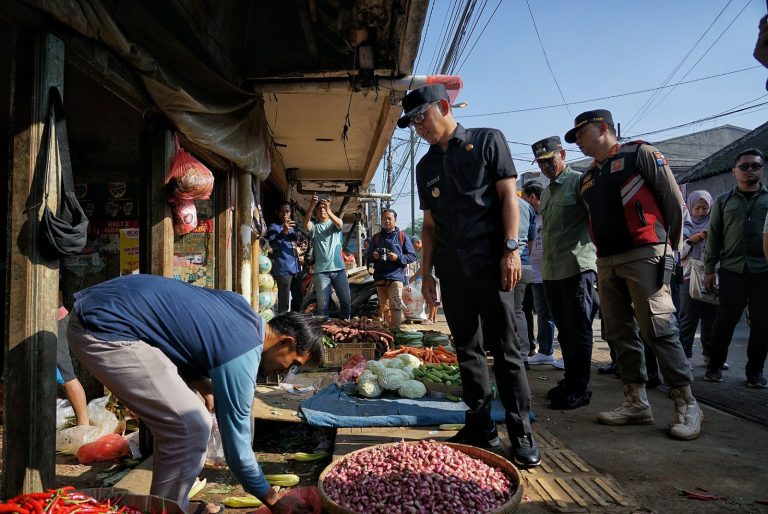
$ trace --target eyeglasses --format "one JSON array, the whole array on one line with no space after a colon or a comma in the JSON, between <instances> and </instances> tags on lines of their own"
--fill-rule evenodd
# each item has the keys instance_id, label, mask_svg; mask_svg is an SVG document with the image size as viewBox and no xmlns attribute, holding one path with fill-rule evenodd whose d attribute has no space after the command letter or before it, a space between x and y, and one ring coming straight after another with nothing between
<instances>
[{"instance_id":1,"label":"eyeglasses","mask_svg":"<svg viewBox=\"0 0 768 514\"><path fill-rule=\"evenodd\" d=\"M750 171L756 171L762 169L764 166L764 164L758 163L746 163L735 166L740 170L744 172Z\"/></svg>"},{"instance_id":2,"label":"eyeglasses","mask_svg":"<svg viewBox=\"0 0 768 514\"><path fill-rule=\"evenodd\" d=\"M426 113L430 109L440 102L432 102L426 109L420 113L413 116L410 121L410 126L416 125L420 125L424 122Z\"/></svg>"}]
</instances>

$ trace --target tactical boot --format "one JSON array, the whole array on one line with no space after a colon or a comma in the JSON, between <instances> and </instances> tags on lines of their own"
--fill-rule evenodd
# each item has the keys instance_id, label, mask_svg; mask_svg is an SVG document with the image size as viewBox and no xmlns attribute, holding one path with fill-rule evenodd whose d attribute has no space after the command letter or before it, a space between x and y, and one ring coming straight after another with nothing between
<instances>
[{"instance_id":1,"label":"tactical boot","mask_svg":"<svg viewBox=\"0 0 768 514\"><path fill-rule=\"evenodd\" d=\"M624 390L625 400L621 405L612 411L599 413L597 417L598 422L607 425L648 424L652 424L654 421L650 405L647 398L645 386L640 384L624 384Z\"/></svg>"},{"instance_id":2,"label":"tactical boot","mask_svg":"<svg viewBox=\"0 0 768 514\"><path fill-rule=\"evenodd\" d=\"M673 422L669 430L669 434L672 438L684 440L691 440L697 438L700 434L701 423L703 418L703 413L691 392L689 385L677 388L671 388L670 392L675 404L675 416Z\"/></svg>"}]
</instances>

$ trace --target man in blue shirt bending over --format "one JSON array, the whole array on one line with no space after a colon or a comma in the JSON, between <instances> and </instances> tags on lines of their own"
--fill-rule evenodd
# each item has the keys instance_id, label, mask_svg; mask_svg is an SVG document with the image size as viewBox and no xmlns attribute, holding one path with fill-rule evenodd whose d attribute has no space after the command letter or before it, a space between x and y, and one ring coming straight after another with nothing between
<instances>
[{"instance_id":1,"label":"man in blue shirt bending over","mask_svg":"<svg viewBox=\"0 0 768 514\"><path fill-rule=\"evenodd\" d=\"M111 391L148 426L154 437L154 464L151 494L173 500L191 514L217 514L216 506L203 504L189 508L188 494L205 461L211 425L210 411L216 413L227 463L246 491L261 499L274 513L311 512L301 502L287 497L279 498L264 478L251 446L251 410L259 365L267 373L283 373L293 366L317 366L321 358L321 333L317 324L302 314L290 312L265 322L239 293L197 287L180 281L152 275L128 275L99 284L76 293L67 333L71 350L99 381ZM202 402L188 384L192 385L203 398Z\"/></svg>"}]
</instances>

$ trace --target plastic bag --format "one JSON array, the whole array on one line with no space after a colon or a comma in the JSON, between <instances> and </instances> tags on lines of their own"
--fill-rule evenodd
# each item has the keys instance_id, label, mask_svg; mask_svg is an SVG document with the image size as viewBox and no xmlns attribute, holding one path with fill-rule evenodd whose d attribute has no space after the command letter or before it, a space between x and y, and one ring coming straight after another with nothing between
<instances>
[{"instance_id":1,"label":"plastic bag","mask_svg":"<svg viewBox=\"0 0 768 514\"><path fill-rule=\"evenodd\" d=\"M198 223L195 202L190 200L173 199L169 201L172 207L172 214L174 233L177 236L186 234L191 232L197 227Z\"/></svg>"},{"instance_id":2,"label":"plastic bag","mask_svg":"<svg viewBox=\"0 0 768 514\"><path fill-rule=\"evenodd\" d=\"M181 147L176 135L176 152L165 183L169 186L169 194L175 198L185 200L204 200L209 198L213 190L214 182L214 177L212 173L207 167Z\"/></svg>"},{"instance_id":3,"label":"plastic bag","mask_svg":"<svg viewBox=\"0 0 768 514\"><path fill-rule=\"evenodd\" d=\"M75 412L69 401L65 399L57 398L56 403L56 430L59 431L75 423Z\"/></svg>"},{"instance_id":4,"label":"plastic bag","mask_svg":"<svg viewBox=\"0 0 768 514\"><path fill-rule=\"evenodd\" d=\"M134 459L141 459L142 455L140 449L140 431L134 431L124 437L130 448L131 454Z\"/></svg>"},{"instance_id":5,"label":"plastic bag","mask_svg":"<svg viewBox=\"0 0 768 514\"><path fill-rule=\"evenodd\" d=\"M220 433L215 415L212 415L212 427L208 442L207 449L206 464L214 466L225 466L226 464Z\"/></svg>"},{"instance_id":6,"label":"plastic bag","mask_svg":"<svg viewBox=\"0 0 768 514\"><path fill-rule=\"evenodd\" d=\"M81 425L59 431L56 436L56 448L57 452L71 454L76 454L79 448L83 445L94 441L106 434L101 427L93 426Z\"/></svg>"},{"instance_id":7,"label":"plastic bag","mask_svg":"<svg viewBox=\"0 0 768 514\"><path fill-rule=\"evenodd\" d=\"M88 404L88 413L90 424L103 429L104 434L110 434L115 432L118 428L119 422L115 414L106 409L110 396L109 395L92 400Z\"/></svg>"},{"instance_id":8,"label":"plastic bag","mask_svg":"<svg viewBox=\"0 0 768 514\"><path fill-rule=\"evenodd\" d=\"M112 433L103 436L92 442L84 444L78 449L76 454L79 462L82 464L87 464L98 461L108 461L117 459L132 454L128 442L121 435Z\"/></svg>"},{"instance_id":9,"label":"plastic bag","mask_svg":"<svg viewBox=\"0 0 768 514\"><path fill-rule=\"evenodd\" d=\"M319 491L317 487L297 487L288 491L284 496L296 497L302 499L306 504L312 508L313 514L321 514L321 500ZM270 514L271 512L268 506L263 505L253 512L253 514Z\"/></svg>"},{"instance_id":10,"label":"plastic bag","mask_svg":"<svg viewBox=\"0 0 768 514\"><path fill-rule=\"evenodd\" d=\"M690 270L690 274L689 293L692 298L704 302L719 305L719 292L716 286L713 291L706 291L704 285L704 263L701 261L693 258L689 258L688 263Z\"/></svg>"},{"instance_id":11,"label":"plastic bag","mask_svg":"<svg viewBox=\"0 0 768 514\"><path fill-rule=\"evenodd\" d=\"M361 375L366 368L367 361L361 354L357 354L350 357L348 361L343 365L336 381L337 384L343 384L357 381L357 377Z\"/></svg>"},{"instance_id":12,"label":"plastic bag","mask_svg":"<svg viewBox=\"0 0 768 514\"><path fill-rule=\"evenodd\" d=\"M423 320L428 319L425 310L426 302L421 293L421 280L417 280L403 287L403 313L406 320Z\"/></svg>"}]
</instances>

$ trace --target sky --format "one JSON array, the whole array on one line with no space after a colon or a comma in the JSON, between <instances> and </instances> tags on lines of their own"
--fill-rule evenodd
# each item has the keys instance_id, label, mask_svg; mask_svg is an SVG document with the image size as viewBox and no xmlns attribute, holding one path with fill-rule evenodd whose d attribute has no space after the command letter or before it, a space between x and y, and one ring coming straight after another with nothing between
<instances>
[{"instance_id":1,"label":"sky","mask_svg":"<svg viewBox=\"0 0 768 514\"><path fill-rule=\"evenodd\" d=\"M727 124L752 129L768 120L767 71L752 57L760 17L767 12L766 0L576 0L478 0L476 10L485 7L460 56L454 73L461 76L464 86L455 102L467 102L467 108L454 110L454 117L465 127L494 127L504 132L520 175L533 170L530 144L550 135L562 135L573 126L573 117L584 111L597 108L609 109L621 127L621 136L653 142ZM440 69L445 52L450 14L465 4L463 0L431 0L414 74L431 75ZM406 159L408 130L395 129L393 145L400 145L394 156L395 171L403 161L406 166L392 190L396 197L392 206L398 213L398 226L405 228L411 224L410 165ZM663 130L745 107L740 112L670 130ZM381 192L384 173L382 161L373 182ZM583 157L574 145L566 145L568 160ZM427 150L423 142L417 150L416 161ZM421 217L416 197L416 218ZM596 100L613 95L623 95L615 98ZM638 94L625 94L645 90L653 90Z\"/></svg>"}]
</instances>

